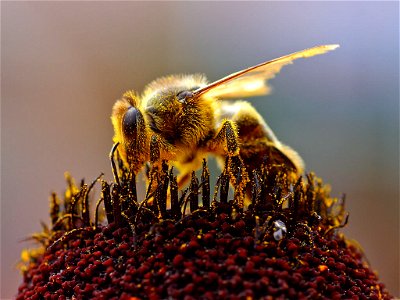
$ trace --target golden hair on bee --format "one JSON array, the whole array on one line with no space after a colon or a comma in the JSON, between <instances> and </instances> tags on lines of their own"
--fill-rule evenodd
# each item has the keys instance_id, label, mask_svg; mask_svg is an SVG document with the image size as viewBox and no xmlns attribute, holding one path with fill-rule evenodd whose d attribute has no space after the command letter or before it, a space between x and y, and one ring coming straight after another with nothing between
<instances>
[{"instance_id":1,"label":"golden hair on bee","mask_svg":"<svg viewBox=\"0 0 400 300\"><path fill-rule=\"evenodd\" d=\"M119 144L119 151L125 164L135 174L141 171L146 162L156 164L164 160L169 161L180 170L179 185L185 184L193 171L199 169L203 159L211 154L224 161L228 158L231 182L235 181L236 176L240 173L243 179L241 188L244 189L254 170L261 165L267 155L272 162L283 165L288 172L297 176L304 172L304 164L297 152L280 142L262 117L248 101L231 101L234 99L265 95L271 91L267 82L277 74L283 66L290 64L296 59L314 56L336 49L339 45L322 45L297 52L247 68L210 83L201 74L187 75L172 75L160 78L147 85L142 95L129 90L114 105L111 118L114 129L114 142Z\"/></svg>"}]
</instances>

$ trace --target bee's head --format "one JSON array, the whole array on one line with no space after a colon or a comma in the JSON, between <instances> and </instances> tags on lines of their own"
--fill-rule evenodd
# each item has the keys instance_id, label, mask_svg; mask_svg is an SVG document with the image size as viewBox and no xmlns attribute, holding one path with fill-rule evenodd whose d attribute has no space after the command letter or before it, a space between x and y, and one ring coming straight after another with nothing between
<instances>
[{"instance_id":1,"label":"bee's head","mask_svg":"<svg viewBox=\"0 0 400 300\"><path fill-rule=\"evenodd\" d=\"M132 170L136 172L140 169L146 159L146 152L149 147L145 146L149 143L148 133L146 129L146 121L143 112L140 107L139 98L134 92L126 92L121 99L116 102L113 108L112 115L111 117L115 133L114 138L114 142L120 142L121 146L118 150L120 153L124 161L129 164Z\"/></svg>"},{"instance_id":2,"label":"bee's head","mask_svg":"<svg viewBox=\"0 0 400 300\"><path fill-rule=\"evenodd\" d=\"M121 100L117 101L113 108L113 112L112 117L114 127L116 135L119 135L123 137L126 143L131 144L139 143L145 133L145 120L142 112L140 108L139 97L135 93L130 91L131 92L126 92Z\"/></svg>"}]
</instances>

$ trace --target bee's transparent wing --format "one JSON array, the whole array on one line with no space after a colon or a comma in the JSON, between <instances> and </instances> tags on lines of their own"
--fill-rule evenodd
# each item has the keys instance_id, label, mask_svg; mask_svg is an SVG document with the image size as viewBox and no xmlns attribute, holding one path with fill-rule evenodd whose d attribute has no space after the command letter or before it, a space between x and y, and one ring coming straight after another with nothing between
<instances>
[{"instance_id":1,"label":"bee's transparent wing","mask_svg":"<svg viewBox=\"0 0 400 300\"><path fill-rule=\"evenodd\" d=\"M335 49L340 45L321 45L290 54L270 61L265 62L229 75L223 78L198 89L193 93L197 96L206 94L209 96L222 99L237 98L265 95L269 93L271 89L266 82L274 77L280 71L283 66L290 64L296 59L309 57L325 53Z\"/></svg>"}]
</instances>

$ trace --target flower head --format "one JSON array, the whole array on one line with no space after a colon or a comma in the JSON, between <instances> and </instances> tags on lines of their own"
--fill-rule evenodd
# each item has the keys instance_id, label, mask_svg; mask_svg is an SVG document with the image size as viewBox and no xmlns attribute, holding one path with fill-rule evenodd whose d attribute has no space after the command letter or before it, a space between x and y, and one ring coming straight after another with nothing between
<instances>
[{"instance_id":1,"label":"flower head","mask_svg":"<svg viewBox=\"0 0 400 300\"><path fill-rule=\"evenodd\" d=\"M282 166L267 163L254 173L248 205L243 206L242 191L235 191L233 200L229 199L229 175L225 169L219 177L211 196L209 171L205 162L199 180L193 172L190 186L179 194L177 181L172 169L166 163L148 170L148 189L145 199L140 201L137 196L135 178L119 160L119 168L115 167L116 181L110 184L101 179L102 196L96 207L94 220L90 218L89 192L99 178L90 185L83 184L78 188L71 178L67 175L68 188L62 203L55 194L51 199L51 212L52 228L35 235L42 244L41 252L25 252L27 267L23 269L24 281L19 288L18 299L32 298L59 299L113 299L273 299L277 298L304 299L336 299L349 298L372 299L389 299L390 296L364 259L361 249L344 237L338 230L347 223L348 215L344 209L344 199L330 198L328 187L312 174L294 180L282 171ZM104 202L103 215L100 209L100 202Z\"/></svg>"}]
</instances>

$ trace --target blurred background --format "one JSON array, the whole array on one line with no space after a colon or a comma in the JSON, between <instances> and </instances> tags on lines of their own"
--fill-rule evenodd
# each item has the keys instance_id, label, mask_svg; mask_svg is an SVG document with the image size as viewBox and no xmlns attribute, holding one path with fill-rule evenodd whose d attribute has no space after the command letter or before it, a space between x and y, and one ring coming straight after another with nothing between
<instances>
[{"instance_id":1,"label":"blurred background","mask_svg":"<svg viewBox=\"0 0 400 300\"><path fill-rule=\"evenodd\" d=\"M39 220L49 223L47 198L52 190L62 194L65 188L64 171L70 171L75 178L90 181L104 171L108 180L112 177L108 158L113 132L109 117L114 101L127 89L142 91L145 84L158 77L172 73L205 73L211 81L240 69L299 50L321 44L340 43L342 48L324 55L298 61L287 67L272 82L275 91L270 96L250 99L280 139L298 151L304 159L308 168L332 185L332 195L339 196L346 192L350 221L344 232L362 245L373 268L394 295L399 294L399 2L392 2L101 2L1 2L1 186L1 299L13 298L22 279L16 267L21 249L35 245L20 241L41 228Z\"/></svg>"}]
</instances>

